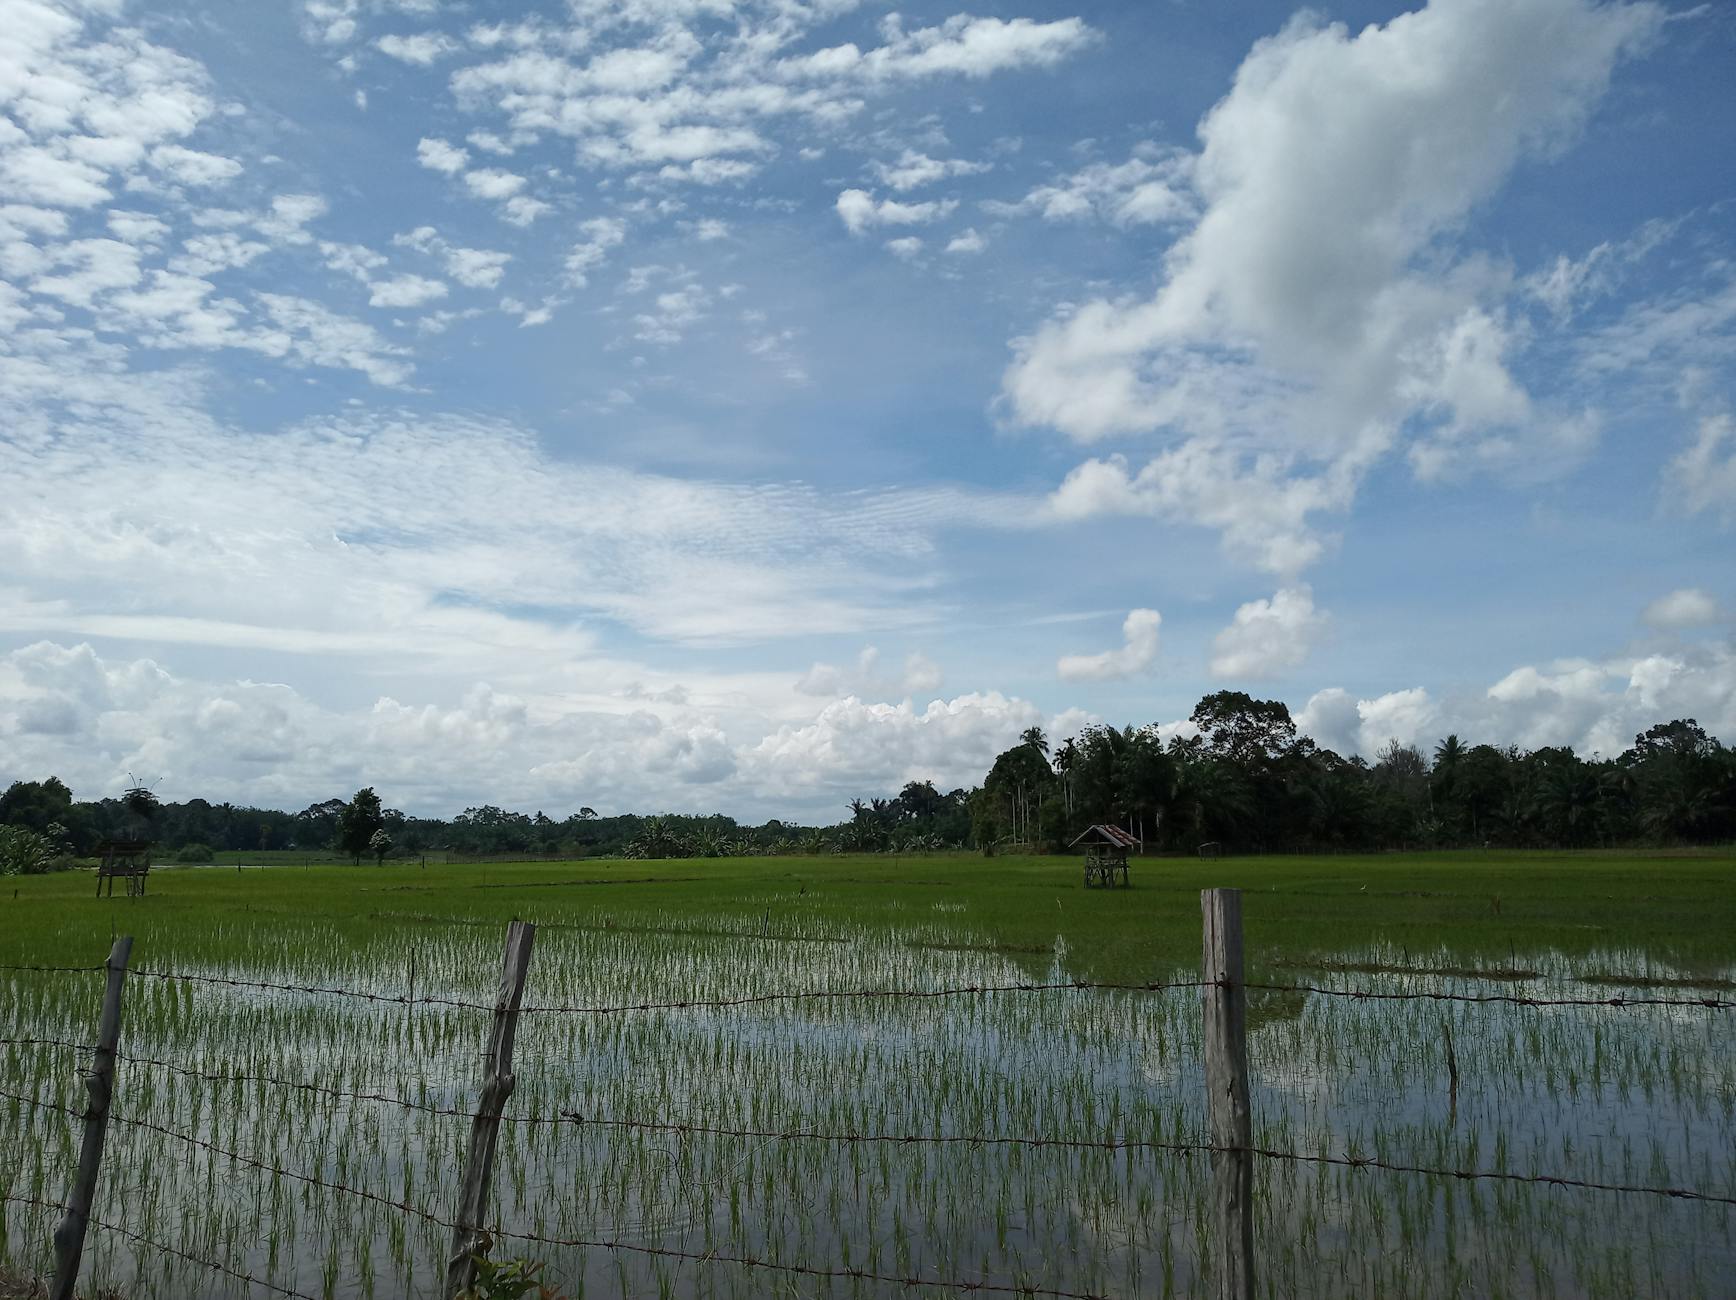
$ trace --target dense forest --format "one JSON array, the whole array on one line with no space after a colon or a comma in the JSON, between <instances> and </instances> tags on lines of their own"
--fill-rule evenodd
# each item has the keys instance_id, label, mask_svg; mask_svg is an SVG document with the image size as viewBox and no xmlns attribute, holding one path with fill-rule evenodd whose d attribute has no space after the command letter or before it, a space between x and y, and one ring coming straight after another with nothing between
<instances>
[{"instance_id":1,"label":"dense forest","mask_svg":"<svg viewBox=\"0 0 1736 1300\"><path fill-rule=\"evenodd\" d=\"M1441 738L1431 752L1390 741L1372 762L1336 754L1299 735L1286 705L1224 690L1202 700L1191 715L1194 734L1163 740L1157 727L1091 727L1053 747L1039 728L997 757L979 788L942 792L929 782L910 781L893 797L851 800L846 818L826 827L771 821L751 827L724 815L600 816L589 806L561 819L481 805L448 820L416 818L384 806L371 788L291 813L192 800L166 804L140 788L118 798L79 802L58 778L14 781L0 798L0 872L48 870L88 854L106 837L145 837L183 861L209 861L215 854L259 850L348 853L355 862L425 854L698 857L790 852L924 852L947 848L1059 850L1092 822L1125 825L1152 851L1190 851L1208 842L1232 853L1482 846L1574 848L1636 843L1709 843L1736 840L1736 754L1689 719L1653 725L1618 757L1583 759L1567 748L1516 749Z\"/></svg>"}]
</instances>

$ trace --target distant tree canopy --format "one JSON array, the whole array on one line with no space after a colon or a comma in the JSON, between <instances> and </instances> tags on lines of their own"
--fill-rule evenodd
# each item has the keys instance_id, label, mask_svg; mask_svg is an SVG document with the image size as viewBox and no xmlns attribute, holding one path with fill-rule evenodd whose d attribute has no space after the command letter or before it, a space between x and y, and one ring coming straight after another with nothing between
<instances>
[{"instance_id":1,"label":"distant tree canopy","mask_svg":"<svg viewBox=\"0 0 1736 1300\"><path fill-rule=\"evenodd\" d=\"M1344 851L1493 844L1516 847L1581 847L1647 842L1720 842L1736 838L1736 755L1689 718L1660 724L1635 737L1634 747L1615 758L1582 759L1567 748L1505 749L1444 736L1431 754L1392 739L1371 763L1324 749L1298 734L1285 704L1224 690L1201 700L1190 719L1198 734L1162 741L1158 728L1090 726L1061 744L1046 763L1029 735L997 757L981 789L972 794L973 834L978 844L1011 843L1053 850L1095 822L1123 825L1155 850L1187 850L1213 840L1241 852Z\"/></svg>"},{"instance_id":2,"label":"distant tree canopy","mask_svg":"<svg viewBox=\"0 0 1736 1300\"><path fill-rule=\"evenodd\" d=\"M358 865L362 854L370 852L374 836L382 831L384 823L383 811L379 797L370 786L358 791L337 816L337 843Z\"/></svg>"},{"instance_id":3,"label":"distant tree canopy","mask_svg":"<svg viewBox=\"0 0 1736 1300\"><path fill-rule=\"evenodd\" d=\"M1092 726L1055 744L1037 727L995 758L980 787L943 791L927 780L908 780L895 795L850 800L847 818L815 829L775 820L753 827L721 815L601 816L587 804L563 820L482 804L447 820L411 817L385 806L372 787L292 813L191 800L147 803L148 835L167 849L340 851L353 859L423 854L670 857L789 852L924 852L967 845L1060 849L1093 822L1125 826L1154 850L1186 851L1213 840L1236 852L1359 851L1406 847L1583 847L1638 843L1704 843L1736 840L1736 755L1689 718L1659 723L1636 736L1632 747L1614 758L1583 759L1564 747L1521 751L1444 736L1428 751L1392 740L1369 761L1340 755L1300 736L1285 704L1225 690L1203 698L1190 717L1195 734L1167 736L1158 726ZM0 796L0 826L18 832L7 840L11 870L33 870L67 850L87 856L104 837L126 837L142 824L138 794L81 803L60 779L16 780Z\"/></svg>"}]
</instances>

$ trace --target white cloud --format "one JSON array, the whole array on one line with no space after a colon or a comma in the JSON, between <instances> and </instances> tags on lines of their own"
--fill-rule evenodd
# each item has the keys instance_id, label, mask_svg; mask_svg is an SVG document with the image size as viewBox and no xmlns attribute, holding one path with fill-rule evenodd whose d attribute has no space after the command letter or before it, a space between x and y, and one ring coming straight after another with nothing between
<instances>
[{"instance_id":1,"label":"white cloud","mask_svg":"<svg viewBox=\"0 0 1736 1300\"><path fill-rule=\"evenodd\" d=\"M543 216L553 211L553 205L543 200L522 194L515 194L502 205L501 217L511 224L522 227L527 227Z\"/></svg>"},{"instance_id":2,"label":"white cloud","mask_svg":"<svg viewBox=\"0 0 1736 1300\"><path fill-rule=\"evenodd\" d=\"M1674 506L1689 514L1713 513L1726 523L1736 522L1736 421L1729 413L1716 413L1701 418L1692 442L1665 467L1664 482L1666 495Z\"/></svg>"},{"instance_id":3,"label":"white cloud","mask_svg":"<svg viewBox=\"0 0 1736 1300\"><path fill-rule=\"evenodd\" d=\"M943 679L943 673L935 662L919 652L911 652L905 659L899 672L888 672L881 664L879 650L873 646L865 646L853 666L841 666L817 661L795 683L794 689L802 695L826 697L907 697L938 689Z\"/></svg>"},{"instance_id":4,"label":"white cloud","mask_svg":"<svg viewBox=\"0 0 1736 1300\"><path fill-rule=\"evenodd\" d=\"M137 180L136 170L148 159L175 180L193 184L220 183L240 170L232 161L182 147L177 142L193 133L214 110L205 72L196 62L146 39L137 28L105 25L102 7L15 3L6 11L0 43L0 104L6 114L0 136L0 183L12 199L82 210L104 202L124 175Z\"/></svg>"},{"instance_id":5,"label":"white cloud","mask_svg":"<svg viewBox=\"0 0 1736 1300\"><path fill-rule=\"evenodd\" d=\"M812 722L781 727L741 754L744 773L758 788L796 793L828 794L837 805L867 789L895 790L909 780L932 780L941 790L978 783L998 753L1014 744L1022 731L1043 721L1042 711L1031 703L989 691L933 701L919 709L909 700L897 704L864 702L852 696L827 705Z\"/></svg>"},{"instance_id":6,"label":"white cloud","mask_svg":"<svg viewBox=\"0 0 1736 1300\"><path fill-rule=\"evenodd\" d=\"M999 71L1033 67L1051 67L1094 42L1097 34L1078 17L1043 23L1024 18L1008 20L957 15L938 26L905 31L900 16L893 13L884 20L886 43L863 54L853 42L782 62L779 69L787 76L827 79L849 76L886 80L915 79L940 75L987 76Z\"/></svg>"},{"instance_id":7,"label":"white cloud","mask_svg":"<svg viewBox=\"0 0 1736 1300\"><path fill-rule=\"evenodd\" d=\"M254 240L247 240L230 230L216 233L193 236L184 241L181 253L169 261L169 269L196 275L207 275L217 271L247 265L260 256L270 251L270 245Z\"/></svg>"},{"instance_id":8,"label":"white cloud","mask_svg":"<svg viewBox=\"0 0 1736 1300\"><path fill-rule=\"evenodd\" d=\"M443 33L427 32L408 36L388 35L376 41L377 48L390 57L409 64L426 67L461 50L463 46Z\"/></svg>"},{"instance_id":9,"label":"white cloud","mask_svg":"<svg viewBox=\"0 0 1736 1300\"><path fill-rule=\"evenodd\" d=\"M901 259L909 260L919 255L924 247L924 242L921 238L914 236L907 236L887 241L886 249Z\"/></svg>"},{"instance_id":10,"label":"white cloud","mask_svg":"<svg viewBox=\"0 0 1736 1300\"><path fill-rule=\"evenodd\" d=\"M1160 612L1140 607L1131 611L1122 624L1123 644L1121 648L1092 654L1062 656L1057 663L1057 674L1065 681L1102 681L1123 679L1149 670L1156 660L1159 648Z\"/></svg>"},{"instance_id":11,"label":"white cloud","mask_svg":"<svg viewBox=\"0 0 1736 1300\"><path fill-rule=\"evenodd\" d=\"M500 283L507 263L511 260L511 255L496 251L459 247L445 250L445 263L447 270L459 283L471 288L494 288Z\"/></svg>"},{"instance_id":12,"label":"white cloud","mask_svg":"<svg viewBox=\"0 0 1736 1300\"><path fill-rule=\"evenodd\" d=\"M390 387L404 386L413 370L406 360L408 349L388 343L369 324L339 315L317 301L293 295L260 293L257 297L270 320L283 332L278 339L265 339L265 347L281 347L281 354L293 363L354 369L378 385Z\"/></svg>"},{"instance_id":13,"label":"white cloud","mask_svg":"<svg viewBox=\"0 0 1736 1300\"><path fill-rule=\"evenodd\" d=\"M651 638L709 645L777 641L821 626L845 634L922 623L935 563L934 533L962 513L958 501L939 494L867 491L834 497L797 485L733 486L647 475L548 456L527 432L453 417L328 421L259 433L219 427L198 413L201 395L187 374L135 375L101 352L69 365L61 355L31 366L0 353L0 552L10 556L0 594L0 626L52 635L124 636L272 649L464 658L482 667L510 648L558 669L581 619L605 618ZM401 382L409 368L372 330L301 299L267 297L285 361L353 367L379 382ZM79 426L58 431L29 416L38 403L65 400L88 412ZM125 505L146 493L156 505L151 522L140 523ZM554 612L534 617L512 612L528 607Z\"/></svg>"},{"instance_id":14,"label":"white cloud","mask_svg":"<svg viewBox=\"0 0 1736 1300\"><path fill-rule=\"evenodd\" d=\"M589 276L604 260L610 250L621 245L625 239L627 228L623 220L611 217L596 217L581 223L580 230L585 238L571 249L564 262L567 284L581 289L587 285Z\"/></svg>"},{"instance_id":15,"label":"white cloud","mask_svg":"<svg viewBox=\"0 0 1736 1300\"><path fill-rule=\"evenodd\" d=\"M1721 621L1722 615L1716 600L1703 590L1696 588L1685 588L1672 591L1649 604L1643 614L1644 621L1656 628L1672 630L1705 626Z\"/></svg>"},{"instance_id":16,"label":"white cloud","mask_svg":"<svg viewBox=\"0 0 1736 1300\"><path fill-rule=\"evenodd\" d=\"M1320 691L1296 715L1298 729L1327 748L1372 758L1390 738L1431 751L1434 742L1453 732L1467 744L1517 745L1524 749L1563 745L1585 755L1616 756L1631 746L1636 735L1660 721L1693 717L1714 736L1736 737L1736 648L1715 643L1633 658L1563 660L1542 666L1524 665L1508 673L1482 693L1438 700L1421 686L1360 700L1339 687Z\"/></svg>"},{"instance_id":17,"label":"white cloud","mask_svg":"<svg viewBox=\"0 0 1736 1300\"><path fill-rule=\"evenodd\" d=\"M469 160L469 152L442 139L423 137L418 144L418 160L423 167L449 175L455 175L463 171Z\"/></svg>"},{"instance_id":18,"label":"white cloud","mask_svg":"<svg viewBox=\"0 0 1736 1300\"><path fill-rule=\"evenodd\" d=\"M1231 623L1214 638L1211 660L1211 672L1219 678L1252 679L1275 676L1303 663L1325 626L1325 615L1315 611L1311 590L1305 585L1278 590L1270 599L1258 599L1239 606Z\"/></svg>"},{"instance_id":19,"label":"white cloud","mask_svg":"<svg viewBox=\"0 0 1736 1300\"><path fill-rule=\"evenodd\" d=\"M1309 525L1313 513L1348 505L1357 481L1356 466L1341 463L1314 478L1287 473L1287 463L1271 455L1245 458L1205 440L1193 440L1151 459L1135 474L1121 456L1086 461L1071 471L1047 503L1047 515L1055 521L1073 522L1104 514L1140 514L1219 529L1229 552L1240 561L1288 577L1317 561L1327 544Z\"/></svg>"},{"instance_id":20,"label":"white cloud","mask_svg":"<svg viewBox=\"0 0 1736 1300\"><path fill-rule=\"evenodd\" d=\"M270 206L270 213L253 218L253 227L267 238L277 243L299 245L311 242L312 236L304 229L308 223L326 214L329 206L321 196L306 194L275 195Z\"/></svg>"},{"instance_id":21,"label":"white cloud","mask_svg":"<svg viewBox=\"0 0 1736 1300\"><path fill-rule=\"evenodd\" d=\"M526 183L524 177L498 168L472 170L464 174L465 184L472 194L485 199L500 200L509 198L518 192Z\"/></svg>"},{"instance_id":22,"label":"white cloud","mask_svg":"<svg viewBox=\"0 0 1736 1300\"><path fill-rule=\"evenodd\" d=\"M680 342L689 328L706 317L712 302L712 295L688 271L670 273L675 286L652 296L650 308L633 315L633 336L637 341L666 346Z\"/></svg>"},{"instance_id":23,"label":"white cloud","mask_svg":"<svg viewBox=\"0 0 1736 1300\"><path fill-rule=\"evenodd\" d=\"M656 173L657 178L664 181L684 181L704 186L709 186L740 182L756 174L760 169L759 164L737 159L699 158L683 165L669 164L662 167Z\"/></svg>"},{"instance_id":24,"label":"white cloud","mask_svg":"<svg viewBox=\"0 0 1736 1300\"><path fill-rule=\"evenodd\" d=\"M202 187L210 187L222 185L240 175L243 169L241 164L233 159L176 145L159 145L151 151L150 158L153 165L177 182Z\"/></svg>"},{"instance_id":25,"label":"white cloud","mask_svg":"<svg viewBox=\"0 0 1736 1300\"><path fill-rule=\"evenodd\" d=\"M71 241L56 247L50 255L50 265L56 268L56 273L41 275L31 281L30 288L34 293L51 296L72 305L90 308L98 294L136 284L142 277L139 251L134 245L110 239L85 239Z\"/></svg>"},{"instance_id":26,"label":"white cloud","mask_svg":"<svg viewBox=\"0 0 1736 1300\"><path fill-rule=\"evenodd\" d=\"M444 282L405 273L386 280L372 282L369 302L372 306L390 308L412 308L446 297L449 290Z\"/></svg>"},{"instance_id":27,"label":"white cloud","mask_svg":"<svg viewBox=\"0 0 1736 1300\"><path fill-rule=\"evenodd\" d=\"M1180 223L1197 217L1197 206L1191 191L1192 156L1181 152L1164 152L1150 147L1121 164L1095 163L1054 183L1035 187L1019 202L989 201L983 206L1000 216L1035 214L1048 221L1066 221L1093 217L1123 228L1146 224Z\"/></svg>"},{"instance_id":28,"label":"white cloud","mask_svg":"<svg viewBox=\"0 0 1736 1300\"><path fill-rule=\"evenodd\" d=\"M982 252L986 246L986 241L974 228L970 228L951 239L946 246L946 252L950 254L974 254Z\"/></svg>"},{"instance_id":29,"label":"white cloud","mask_svg":"<svg viewBox=\"0 0 1736 1300\"><path fill-rule=\"evenodd\" d=\"M1549 0L1492 8L1473 0L1434 0L1427 8L1353 34L1305 15L1253 48L1229 93L1199 124L1202 147L1190 172L1201 215L1166 255L1156 297L1095 300L1064 313L1018 342L1002 387L1006 411L1021 423L1050 425L1081 441L1161 431L1182 445L1166 455L1198 462L1254 460L1256 476L1282 495L1292 477L1330 480L1322 505L1342 509L1361 475L1412 426L1418 472L1438 475L1469 465L1547 467L1583 453L1589 423L1581 414L1538 410L1507 367L1514 339L1505 304L1511 280L1494 261L1455 250L1452 238L1472 206L1492 195L1521 159L1558 149L1574 136L1606 88L1613 66L1659 30L1663 11L1652 5L1596 6L1585 0Z\"/></svg>"},{"instance_id":30,"label":"white cloud","mask_svg":"<svg viewBox=\"0 0 1736 1300\"><path fill-rule=\"evenodd\" d=\"M840 193L834 207L851 234L859 234L875 226L922 224L946 217L957 207L956 200L905 203L890 199L876 201L869 192L858 189L849 189Z\"/></svg>"},{"instance_id":31,"label":"white cloud","mask_svg":"<svg viewBox=\"0 0 1736 1300\"><path fill-rule=\"evenodd\" d=\"M979 174L992 170L992 164L958 159L936 159L918 151L905 149L895 163L875 162L874 169L882 183L897 191L902 192L953 177Z\"/></svg>"},{"instance_id":32,"label":"white cloud","mask_svg":"<svg viewBox=\"0 0 1736 1300\"><path fill-rule=\"evenodd\" d=\"M453 246L431 226L422 226L393 237L393 243L441 259L447 273L462 285L471 288L495 288L500 284L512 255L497 251Z\"/></svg>"}]
</instances>

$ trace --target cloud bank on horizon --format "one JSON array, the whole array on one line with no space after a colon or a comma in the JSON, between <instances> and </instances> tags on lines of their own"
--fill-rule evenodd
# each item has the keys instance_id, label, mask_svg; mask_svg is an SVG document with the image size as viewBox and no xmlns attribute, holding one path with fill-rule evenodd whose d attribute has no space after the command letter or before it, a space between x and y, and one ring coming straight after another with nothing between
<instances>
[{"instance_id":1,"label":"cloud bank on horizon","mask_svg":"<svg viewBox=\"0 0 1736 1300\"><path fill-rule=\"evenodd\" d=\"M407 811L449 814L468 804L821 817L913 778L969 786L1025 727L1176 721L1223 686L1287 700L1307 734L1346 754L1441 737L1617 753L1650 723L1685 716L1736 743L1736 132L1726 84L1736 13L1653 3L1465 0L1204 12L1129 3L988 17L946 7L890 13L847 0L574 0L527 6L509 21L433 0L317 0L174 19L129 0L0 0L0 781L57 774L88 796L148 773L162 794L294 807L370 784Z\"/></svg>"}]
</instances>

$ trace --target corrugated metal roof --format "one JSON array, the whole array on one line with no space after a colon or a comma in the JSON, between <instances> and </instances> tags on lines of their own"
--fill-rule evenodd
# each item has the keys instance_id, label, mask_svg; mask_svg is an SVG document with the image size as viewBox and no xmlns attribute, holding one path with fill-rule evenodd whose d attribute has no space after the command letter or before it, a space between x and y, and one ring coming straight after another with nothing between
<instances>
[{"instance_id":1,"label":"corrugated metal roof","mask_svg":"<svg viewBox=\"0 0 1736 1300\"><path fill-rule=\"evenodd\" d=\"M1102 824L1097 824L1089 827L1076 838L1069 847L1075 846L1089 837L1095 835L1117 846L1132 849L1140 846L1139 839L1120 827Z\"/></svg>"}]
</instances>

